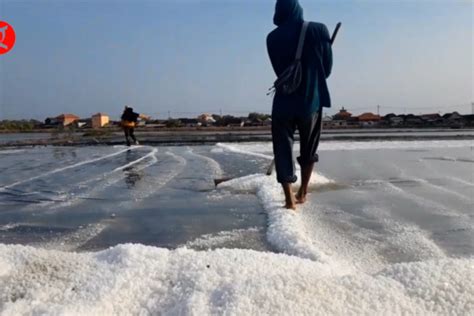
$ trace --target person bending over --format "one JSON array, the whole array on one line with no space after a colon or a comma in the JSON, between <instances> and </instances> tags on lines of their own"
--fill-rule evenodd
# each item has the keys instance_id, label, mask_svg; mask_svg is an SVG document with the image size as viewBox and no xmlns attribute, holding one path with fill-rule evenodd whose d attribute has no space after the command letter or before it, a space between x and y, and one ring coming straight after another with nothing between
<instances>
[{"instance_id":1,"label":"person bending over","mask_svg":"<svg viewBox=\"0 0 474 316\"><path fill-rule=\"evenodd\" d=\"M322 118L322 108L331 106L330 97L326 80L330 75L332 67L332 53L329 33L325 24L310 22L307 29L301 60L302 66L302 82L296 91L290 94L284 93L280 89L276 88L272 110L272 137L277 179L282 185L286 201L285 208L296 210L296 203L305 203L307 192L314 165L318 160L317 150L320 138ZM303 10L297 0L277 0L273 22L277 27L267 37L267 48L271 63L277 76L281 75L294 61L301 31L303 26ZM297 179L295 172L292 148L296 129L298 129L300 137L300 154L297 160L301 168L301 185L295 197L292 191L292 185Z\"/></svg>"},{"instance_id":2,"label":"person bending over","mask_svg":"<svg viewBox=\"0 0 474 316\"><path fill-rule=\"evenodd\" d=\"M130 138L132 139L134 144L137 145L139 144L134 134L134 128L136 127L139 118L144 119L148 119L149 117L145 115L139 114L134 112L133 108L127 106L126 105L123 113L121 117L121 125L124 131L127 146L131 146Z\"/></svg>"}]
</instances>

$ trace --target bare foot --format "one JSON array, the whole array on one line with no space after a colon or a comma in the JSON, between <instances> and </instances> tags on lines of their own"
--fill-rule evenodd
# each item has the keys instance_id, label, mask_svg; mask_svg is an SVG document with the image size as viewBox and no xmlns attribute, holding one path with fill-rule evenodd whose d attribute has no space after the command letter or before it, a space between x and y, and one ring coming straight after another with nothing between
<instances>
[{"instance_id":1,"label":"bare foot","mask_svg":"<svg viewBox=\"0 0 474 316\"><path fill-rule=\"evenodd\" d=\"M296 206L295 199L294 195L292 191L292 187L291 183L282 183L283 190L285 195L285 206L283 206L287 209L291 209L296 210Z\"/></svg>"},{"instance_id":2,"label":"bare foot","mask_svg":"<svg viewBox=\"0 0 474 316\"><path fill-rule=\"evenodd\" d=\"M295 199L293 195L291 195L287 200L286 198L285 207L287 209L297 210L296 209L296 203Z\"/></svg>"},{"instance_id":3,"label":"bare foot","mask_svg":"<svg viewBox=\"0 0 474 316\"><path fill-rule=\"evenodd\" d=\"M306 201L306 194L308 193L303 192L302 188L301 187L295 197L297 205L298 204L304 204Z\"/></svg>"},{"instance_id":4,"label":"bare foot","mask_svg":"<svg viewBox=\"0 0 474 316\"><path fill-rule=\"evenodd\" d=\"M287 209L290 209L296 211L296 203L292 202L289 203L287 202L284 207Z\"/></svg>"}]
</instances>

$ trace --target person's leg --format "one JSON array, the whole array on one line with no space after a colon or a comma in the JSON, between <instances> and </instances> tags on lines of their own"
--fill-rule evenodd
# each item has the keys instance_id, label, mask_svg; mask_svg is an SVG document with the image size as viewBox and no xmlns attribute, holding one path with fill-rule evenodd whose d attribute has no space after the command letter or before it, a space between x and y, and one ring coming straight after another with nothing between
<instances>
[{"instance_id":1,"label":"person's leg","mask_svg":"<svg viewBox=\"0 0 474 316\"><path fill-rule=\"evenodd\" d=\"M294 140L294 134L295 128L293 120L286 118L282 118L272 114L272 138L276 172L278 182L282 184L283 189L285 196L285 207L289 209L296 209L294 196L292 190L292 183L296 182L296 177L294 173L294 166L292 149Z\"/></svg>"},{"instance_id":2,"label":"person's leg","mask_svg":"<svg viewBox=\"0 0 474 316\"><path fill-rule=\"evenodd\" d=\"M282 187L284 192L285 198L285 203L284 207L287 209L297 210L296 209L296 201L292 188L292 183L282 183Z\"/></svg>"},{"instance_id":3,"label":"person's leg","mask_svg":"<svg viewBox=\"0 0 474 316\"><path fill-rule=\"evenodd\" d=\"M130 135L134 143L134 144L138 144L138 143L134 134L134 128L130 128Z\"/></svg>"},{"instance_id":4,"label":"person's leg","mask_svg":"<svg viewBox=\"0 0 474 316\"><path fill-rule=\"evenodd\" d=\"M322 121L322 111L320 110L309 117L298 122L298 127L300 135L300 157L297 159L301 168L301 185L297 193L296 198L296 203L304 203L306 200L306 196L308 191L308 187L314 167L315 162L317 162L319 158L316 152L319 145Z\"/></svg>"},{"instance_id":5,"label":"person's leg","mask_svg":"<svg viewBox=\"0 0 474 316\"><path fill-rule=\"evenodd\" d=\"M130 146L129 133L129 128L124 127L123 129L124 131L126 142L127 146Z\"/></svg>"},{"instance_id":6,"label":"person's leg","mask_svg":"<svg viewBox=\"0 0 474 316\"><path fill-rule=\"evenodd\" d=\"M301 185L296 195L296 203L301 204L305 203L306 201L306 197L308 189L309 182L314 168L314 162L311 162L304 166L301 166Z\"/></svg>"}]
</instances>

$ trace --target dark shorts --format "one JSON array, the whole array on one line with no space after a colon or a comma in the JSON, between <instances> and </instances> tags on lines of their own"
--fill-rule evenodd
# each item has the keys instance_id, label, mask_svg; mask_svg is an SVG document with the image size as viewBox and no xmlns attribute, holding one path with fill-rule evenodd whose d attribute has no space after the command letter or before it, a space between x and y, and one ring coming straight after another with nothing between
<instances>
[{"instance_id":1,"label":"dark shorts","mask_svg":"<svg viewBox=\"0 0 474 316\"><path fill-rule=\"evenodd\" d=\"M272 131L273 149L275 157L275 164L278 182L283 183L294 183L297 179L295 172L293 153L294 134L298 129L300 138L300 154L297 160L302 168L311 163L318 162L319 158L317 152L321 133L322 119L322 107L317 112L303 117L281 116L275 113L272 116Z\"/></svg>"}]
</instances>

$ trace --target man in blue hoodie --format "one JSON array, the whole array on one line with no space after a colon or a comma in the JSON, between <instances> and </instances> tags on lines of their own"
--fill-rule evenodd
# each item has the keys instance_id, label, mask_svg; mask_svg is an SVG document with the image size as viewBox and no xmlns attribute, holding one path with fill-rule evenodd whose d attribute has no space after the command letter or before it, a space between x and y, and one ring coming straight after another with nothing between
<instances>
[{"instance_id":1,"label":"man in blue hoodie","mask_svg":"<svg viewBox=\"0 0 474 316\"><path fill-rule=\"evenodd\" d=\"M329 32L324 24L314 22L310 22L307 31L301 60L303 72L301 86L293 93L288 95L277 89L274 98L272 112L272 135L277 179L282 185L286 200L285 207L289 209L296 209L296 203L305 203L307 191L314 165L318 160L317 150L319 142L321 129L322 108L332 106L326 80L330 75L332 67L332 53ZM278 77L294 62L300 34L303 24L303 10L297 0L277 0L274 17L274 24L278 27L267 36L267 48L273 68ZM298 129L300 137L300 155L297 160L301 167L301 185L295 197L292 191L292 185L297 179L295 172L292 148L296 129Z\"/></svg>"}]
</instances>

